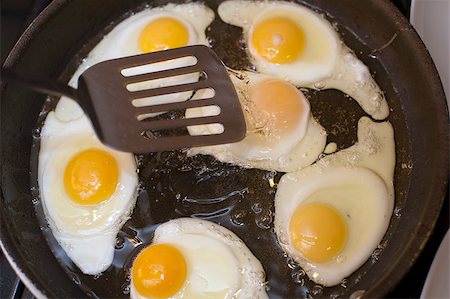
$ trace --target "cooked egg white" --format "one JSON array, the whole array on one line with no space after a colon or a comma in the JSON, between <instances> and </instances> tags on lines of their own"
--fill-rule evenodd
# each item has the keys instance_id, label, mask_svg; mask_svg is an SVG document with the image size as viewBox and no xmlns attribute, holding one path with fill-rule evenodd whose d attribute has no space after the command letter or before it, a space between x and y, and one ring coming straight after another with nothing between
<instances>
[{"instance_id":1,"label":"cooked egg white","mask_svg":"<svg viewBox=\"0 0 450 299\"><path fill-rule=\"evenodd\" d=\"M69 83L73 87L77 87L78 78L85 70L93 65L106 60L186 46L198 44L208 44L205 34L206 29L214 18L214 12L203 4L193 2L182 4L168 4L164 6L149 8L135 14L119 23L94 47L79 67ZM130 84L126 87L131 92L167 86L190 83L198 81L199 73L192 73L166 78ZM122 71L123 76L129 76L192 65L197 61L192 57L185 57L180 59L175 59L128 69ZM137 107L153 104L176 102L184 101L192 95L191 91L146 98L134 99L133 104ZM83 113L79 107L77 114L69 117L75 118ZM71 100L63 96L64 101ZM78 106L75 102L71 105Z\"/></svg>"},{"instance_id":2,"label":"cooked egg white","mask_svg":"<svg viewBox=\"0 0 450 299\"><path fill-rule=\"evenodd\" d=\"M214 12L203 4L193 2L184 4L169 4L159 7L149 8L135 14L121 22L96 45L86 58L77 73L80 74L87 68L96 63L107 60L122 57L164 50L196 44L208 44L205 34L205 31L214 18Z\"/></svg>"},{"instance_id":3,"label":"cooked egg white","mask_svg":"<svg viewBox=\"0 0 450 299\"><path fill-rule=\"evenodd\" d=\"M164 223L157 228L152 244L141 251L134 261L131 271L131 298L255 298L268 298L265 289L265 273L261 264L239 238L233 233L224 227L208 221L189 218L181 218Z\"/></svg>"},{"instance_id":4,"label":"cooked egg white","mask_svg":"<svg viewBox=\"0 0 450 299\"><path fill-rule=\"evenodd\" d=\"M393 210L394 200L393 177L395 162L395 146L392 126L388 122L376 123L364 116L358 123L358 142L350 147L325 157L314 164L302 170L284 175L279 182L275 200L275 212L274 227L280 244L286 253L301 265L311 280L325 286L332 286L338 284L346 277L358 269L371 255L381 241L388 227Z\"/></svg>"},{"instance_id":5,"label":"cooked egg white","mask_svg":"<svg viewBox=\"0 0 450 299\"><path fill-rule=\"evenodd\" d=\"M221 3L218 9L219 16L227 23L243 28L243 34L247 44L249 55L258 72L273 75L289 81L297 86L308 87L318 89L338 89L349 95L357 101L364 111L376 119L385 119L389 113L389 109L383 94L371 75L368 69L340 39L337 33L329 22L321 15L299 4L280 1L252 1L230 0Z\"/></svg>"},{"instance_id":6,"label":"cooked egg white","mask_svg":"<svg viewBox=\"0 0 450 299\"><path fill-rule=\"evenodd\" d=\"M256 73L235 71L230 71L230 76L236 88L240 101L245 113L247 128L247 135L242 141L231 144L193 148L189 150L189 155L202 154L208 154L223 162L231 163L247 167L287 172L297 170L313 163L324 149L326 141L326 132L315 120L311 115L309 103L303 94L294 86L285 81L269 76ZM216 125L200 125L200 126L187 127L191 135L206 135L220 133L220 128ZM199 108L187 109L186 114L188 118L213 115L215 107L203 107ZM203 94L198 92L193 99L203 98Z\"/></svg>"},{"instance_id":7,"label":"cooked egg white","mask_svg":"<svg viewBox=\"0 0 450 299\"><path fill-rule=\"evenodd\" d=\"M38 169L39 188L45 214L53 234L58 242L67 254L83 273L92 275L100 273L108 268L113 259L115 240L117 233L123 224L129 217L136 199L137 185L138 181L134 156L130 154L112 150L102 144L97 138L86 116L70 121L61 121L58 116L58 111L63 111L70 114L70 107L60 107L67 102L59 102L57 111L48 114L41 132L41 138Z\"/></svg>"}]
</instances>

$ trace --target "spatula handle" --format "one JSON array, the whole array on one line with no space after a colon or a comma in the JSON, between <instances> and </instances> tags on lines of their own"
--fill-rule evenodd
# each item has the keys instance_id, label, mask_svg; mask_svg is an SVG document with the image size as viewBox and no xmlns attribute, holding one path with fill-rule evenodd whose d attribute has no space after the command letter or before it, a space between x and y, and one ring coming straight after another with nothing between
<instances>
[{"instance_id":1,"label":"spatula handle","mask_svg":"<svg viewBox=\"0 0 450 299\"><path fill-rule=\"evenodd\" d=\"M2 69L1 76L1 81L11 83L17 84L29 89L42 93L50 95L59 96L66 96L78 101L75 89L63 84L56 81L43 78L39 78L22 74L17 73L7 69Z\"/></svg>"}]
</instances>

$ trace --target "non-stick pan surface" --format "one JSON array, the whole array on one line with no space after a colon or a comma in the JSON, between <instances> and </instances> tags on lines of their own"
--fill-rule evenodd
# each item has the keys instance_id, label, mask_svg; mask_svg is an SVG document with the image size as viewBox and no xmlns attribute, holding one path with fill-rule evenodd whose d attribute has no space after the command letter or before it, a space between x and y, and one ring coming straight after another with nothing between
<instances>
[{"instance_id":1,"label":"non-stick pan surface","mask_svg":"<svg viewBox=\"0 0 450 299\"><path fill-rule=\"evenodd\" d=\"M263 248L264 242L270 242L271 230L260 229L259 239L247 244L265 266L271 286L270 295L281 297L306 296L312 292L319 297L361 295L368 297L382 297L396 284L412 265L429 236L440 210L448 181L448 112L441 84L429 55L413 29L390 2L377 0L370 1L346 0L308 0L305 4L326 14L327 18L336 23L342 38L371 70L377 82L385 93L392 111L388 120L394 125L397 157L395 173L396 205L390 226L381 247L363 267L349 277L346 283L332 288L318 288L305 278L304 285L292 283L291 273L265 262L278 251ZM39 199L35 172L39 142L39 123L43 106L51 107L54 103L45 101L45 97L17 88L3 86L1 104L2 153L1 198L1 240L2 248L18 273L35 294L51 297L119 296L124 277L122 272L115 278L113 271L95 279L79 275L59 248L45 224ZM85 55L113 25L134 11L142 9L147 2L112 0L79 0L75 1L54 1L31 25L19 41L4 65L23 72L67 81ZM182 176L175 171L184 158L178 153L167 153L142 157L141 172L150 163L167 169L178 183L164 186L164 175L154 175L153 179L162 183L160 189L144 182L147 191L140 195L134 214L127 227L145 226L142 220L158 223L169 218L190 214L203 215L177 201L173 193L202 196L201 192L222 191L220 180L229 177L241 178L235 189L245 180L253 190L264 189L264 180L271 176L280 179L278 174L223 165L207 158L191 162L194 175ZM309 92L306 93L310 99L314 115L329 132L328 142L335 141L340 148L349 147L356 139L356 121L364 114L358 106L337 91ZM248 66L243 50L239 50L239 29L222 23L217 16L210 30L213 47L226 64L234 68L244 68ZM250 240L249 231L229 221L234 209L246 202L254 202L258 196L248 190L239 194L232 194L230 206L216 216L208 214L208 218L232 229L245 241ZM132 233L124 231L122 240L126 243L117 245L116 256L120 257ZM195 175L204 175L205 184L198 186L184 183L200 178ZM199 174L196 169L200 164L209 166L210 172ZM215 10L220 1L212 0L205 3ZM162 205L152 201L155 196L163 196ZM155 6L167 3L167 1L154 1L147 4ZM271 203L262 202L268 212L273 210ZM130 264L126 257L121 257L124 266Z\"/></svg>"}]
</instances>

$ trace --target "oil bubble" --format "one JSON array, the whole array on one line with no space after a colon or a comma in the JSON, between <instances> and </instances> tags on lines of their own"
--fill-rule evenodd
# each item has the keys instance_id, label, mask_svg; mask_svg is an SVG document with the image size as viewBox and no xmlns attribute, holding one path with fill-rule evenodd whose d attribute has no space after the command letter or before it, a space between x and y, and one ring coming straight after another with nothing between
<instances>
[{"instance_id":1,"label":"oil bubble","mask_svg":"<svg viewBox=\"0 0 450 299\"><path fill-rule=\"evenodd\" d=\"M372 261L374 262L378 261L381 254L381 250L382 249L378 248L374 250L372 254Z\"/></svg>"},{"instance_id":2,"label":"oil bubble","mask_svg":"<svg viewBox=\"0 0 450 299\"><path fill-rule=\"evenodd\" d=\"M245 51L247 47L245 38L243 37L239 39L237 43L238 43L238 45L239 49Z\"/></svg>"},{"instance_id":3,"label":"oil bubble","mask_svg":"<svg viewBox=\"0 0 450 299\"><path fill-rule=\"evenodd\" d=\"M95 280L99 279L102 275L101 273L99 274L97 274L93 276L94 281Z\"/></svg>"},{"instance_id":4,"label":"oil bubble","mask_svg":"<svg viewBox=\"0 0 450 299\"><path fill-rule=\"evenodd\" d=\"M289 258L287 260L287 264L289 268L293 270L299 267L299 266L293 259Z\"/></svg>"},{"instance_id":5,"label":"oil bubble","mask_svg":"<svg viewBox=\"0 0 450 299\"><path fill-rule=\"evenodd\" d=\"M302 287L305 283L305 272L302 270L299 271L295 273L294 273L292 277L295 283L300 284Z\"/></svg>"},{"instance_id":6,"label":"oil bubble","mask_svg":"<svg viewBox=\"0 0 450 299\"><path fill-rule=\"evenodd\" d=\"M123 294L128 295L130 292L130 286L129 284L126 284L122 285L122 290Z\"/></svg>"},{"instance_id":7,"label":"oil bubble","mask_svg":"<svg viewBox=\"0 0 450 299\"><path fill-rule=\"evenodd\" d=\"M314 297L315 296L321 295L323 292L323 287L319 285L316 285L312 288L311 293Z\"/></svg>"},{"instance_id":8,"label":"oil bubble","mask_svg":"<svg viewBox=\"0 0 450 299\"><path fill-rule=\"evenodd\" d=\"M231 220L233 223L234 224L240 226L244 224L244 220L247 214L246 210L236 209L234 209L231 214Z\"/></svg>"},{"instance_id":9,"label":"oil bubble","mask_svg":"<svg viewBox=\"0 0 450 299\"><path fill-rule=\"evenodd\" d=\"M213 37L208 37L207 40L208 43L211 47L215 45L216 43L216 39L212 38Z\"/></svg>"},{"instance_id":10,"label":"oil bubble","mask_svg":"<svg viewBox=\"0 0 450 299\"><path fill-rule=\"evenodd\" d=\"M258 214L262 212L262 206L260 202L255 202L252 206L252 211L256 214Z\"/></svg>"},{"instance_id":11,"label":"oil bubble","mask_svg":"<svg viewBox=\"0 0 450 299\"><path fill-rule=\"evenodd\" d=\"M407 162L409 163L402 163L401 166L402 169L412 169L413 167L413 166L412 162Z\"/></svg>"},{"instance_id":12,"label":"oil bubble","mask_svg":"<svg viewBox=\"0 0 450 299\"><path fill-rule=\"evenodd\" d=\"M340 297L339 293L331 293L329 297L331 299L338 299Z\"/></svg>"},{"instance_id":13,"label":"oil bubble","mask_svg":"<svg viewBox=\"0 0 450 299\"><path fill-rule=\"evenodd\" d=\"M401 217L401 208L399 207L395 207L394 210L394 212L393 212L396 217Z\"/></svg>"},{"instance_id":14,"label":"oil bubble","mask_svg":"<svg viewBox=\"0 0 450 299\"><path fill-rule=\"evenodd\" d=\"M258 216L255 220L256 223L259 228L264 229L270 229L273 219L272 213L269 209L268 213L265 213Z\"/></svg>"},{"instance_id":15,"label":"oil bubble","mask_svg":"<svg viewBox=\"0 0 450 299\"><path fill-rule=\"evenodd\" d=\"M33 128L32 134L33 138L38 139L42 136L40 136L41 134L41 128L39 127L34 129Z\"/></svg>"},{"instance_id":16,"label":"oil bubble","mask_svg":"<svg viewBox=\"0 0 450 299\"><path fill-rule=\"evenodd\" d=\"M75 284L80 285L81 283L81 281L77 274L73 273L74 272L70 272L69 275L72 280Z\"/></svg>"},{"instance_id":17,"label":"oil bubble","mask_svg":"<svg viewBox=\"0 0 450 299\"><path fill-rule=\"evenodd\" d=\"M120 237L119 235L118 237L116 237L115 245L115 249L122 249L124 246L125 241L124 238Z\"/></svg>"},{"instance_id":18,"label":"oil bubble","mask_svg":"<svg viewBox=\"0 0 450 299\"><path fill-rule=\"evenodd\" d=\"M343 279L340 284L341 287L346 288L347 288L347 281L348 283L347 279Z\"/></svg>"}]
</instances>

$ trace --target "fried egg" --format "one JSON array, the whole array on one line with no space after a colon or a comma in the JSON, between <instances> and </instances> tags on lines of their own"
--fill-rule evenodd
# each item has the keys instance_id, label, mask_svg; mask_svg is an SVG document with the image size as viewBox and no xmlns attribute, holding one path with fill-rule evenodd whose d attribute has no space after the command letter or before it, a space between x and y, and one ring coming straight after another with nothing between
<instances>
[{"instance_id":1,"label":"fried egg","mask_svg":"<svg viewBox=\"0 0 450 299\"><path fill-rule=\"evenodd\" d=\"M41 138L38 167L38 180L44 212L52 232L55 238L73 262L83 273L93 275L98 274L107 269L113 261L115 240L117 233L128 218L134 206L136 199L138 181L135 158L132 154L115 151L103 145L97 138L86 115L71 121L62 121L58 112L49 112L41 132ZM66 102L59 102L57 110L70 114L70 106L62 107Z\"/></svg>"},{"instance_id":2,"label":"fried egg","mask_svg":"<svg viewBox=\"0 0 450 299\"><path fill-rule=\"evenodd\" d=\"M322 126L315 121L311 114L309 103L302 92L286 81L270 76L250 72L230 71L230 76L239 96L245 115L247 126L247 135L242 141L230 144L195 148L189 150L188 155L203 154L208 154L223 162L232 163L245 167L281 171L285 172L297 170L313 163L324 149L326 141L326 133ZM189 133L193 135L200 135L217 134L222 129L215 124L188 127ZM214 107L201 107L197 108L187 109L186 114L188 118L210 115L214 115ZM204 93L194 94L194 99L204 98Z\"/></svg>"},{"instance_id":3,"label":"fried egg","mask_svg":"<svg viewBox=\"0 0 450 299\"><path fill-rule=\"evenodd\" d=\"M97 63L107 60L157 51L198 44L209 44L204 32L214 18L214 12L203 4L193 2L182 4L168 4L164 6L145 9L125 19L112 29L90 52L79 67L69 83L73 87L77 88L78 77L88 68ZM126 87L130 92L195 82L199 80L199 73L191 73L176 76L130 84ZM194 57L185 57L122 70L122 74L126 77L147 73L193 65L197 62ZM189 91L152 97L136 98L133 102L134 106L139 107L148 105L183 101L191 97L193 92ZM68 116L70 118L75 118L81 116L82 110L78 108L77 114ZM64 101L71 100L63 96ZM75 103L70 104L74 106L79 106Z\"/></svg>"},{"instance_id":4,"label":"fried egg","mask_svg":"<svg viewBox=\"0 0 450 299\"><path fill-rule=\"evenodd\" d=\"M265 289L265 273L261 264L241 240L234 233L219 225L208 221L189 218L180 218L161 224L156 230L152 244L141 251L134 261L131 271L131 280L130 295L132 299L153 298L268 298Z\"/></svg>"},{"instance_id":5,"label":"fried egg","mask_svg":"<svg viewBox=\"0 0 450 299\"><path fill-rule=\"evenodd\" d=\"M395 162L395 150L393 130L390 122L376 123L364 116L358 123L358 142L348 148L327 156L316 163L297 172L285 174L280 180L275 198L275 232L281 246L288 255L301 265L311 280L325 286L332 286L338 284L346 277L358 269L371 255L381 241L388 227L393 210L394 200L393 177Z\"/></svg>"},{"instance_id":6,"label":"fried egg","mask_svg":"<svg viewBox=\"0 0 450 299\"><path fill-rule=\"evenodd\" d=\"M218 11L220 18L227 23L243 28L243 35L246 42L248 54L257 71L266 74L270 74L289 81L297 86L319 89L338 89L355 99L363 109L367 113L376 119L385 119L389 113L389 108L383 94L371 75L368 69L341 40L332 25L321 15L301 5L292 2L274 1L252 1L230 0L220 4Z\"/></svg>"}]
</instances>

